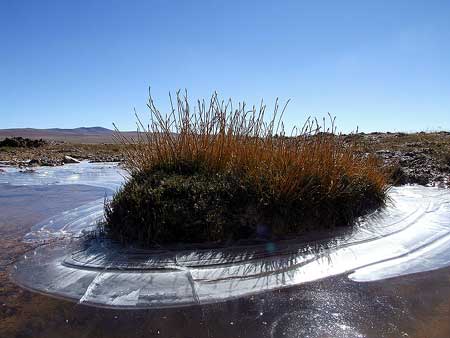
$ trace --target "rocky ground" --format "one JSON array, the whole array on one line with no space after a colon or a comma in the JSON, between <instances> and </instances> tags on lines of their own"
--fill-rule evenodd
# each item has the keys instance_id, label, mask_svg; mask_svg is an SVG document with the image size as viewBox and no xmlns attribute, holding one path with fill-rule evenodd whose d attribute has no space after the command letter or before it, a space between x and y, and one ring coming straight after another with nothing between
<instances>
[{"instance_id":1,"label":"rocky ground","mask_svg":"<svg viewBox=\"0 0 450 338\"><path fill-rule=\"evenodd\" d=\"M392 175L393 183L398 185L405 184L412 184L429 185L443 187L449 187L450 181L450 132L426 133L425 132L408 134L404 133L383 133L357 134L356 136L362 143L367 153L375 153L383 162L386 167L392 168Z\"/></svg>"},{"instance_id":2,"label":"rocky ground","mask_svg":"<svg viewBox=\"0 0 450 338\"><path fill-rule=\"evenodd\" d=\"M78 144L55 141L48 141L38 147L0 147L0 160L5 164L22 167L45 166L55 166L62 165L66 163L75 163L82 160L87 160L91 162L119 162L123 161L122 146L114 144Z\"/></svg>"},{"instance_id":3,"label":"rocky ground","mask_svg":"<svg viewBox=\"0 0 450 338\"><path fill-rule=\"evenodd\" d=\"M391 133L373 133L367 134L361 133L342 136L351 141L356 141L361 145L364 152L375 154L392 173L393 183L398 184L405 184L412 183L448 187L450 183L450 132L416 133ZM121 162L124 158L122 145L108 143L100 144L79 144L57 141L48 141L42 145L35 147L22 147L0 146L0 160L5 164L20 166L26 168L34 166L53 166L76 162L76 160L87 160L93 162Z\"/></svg>"}]
</instances>

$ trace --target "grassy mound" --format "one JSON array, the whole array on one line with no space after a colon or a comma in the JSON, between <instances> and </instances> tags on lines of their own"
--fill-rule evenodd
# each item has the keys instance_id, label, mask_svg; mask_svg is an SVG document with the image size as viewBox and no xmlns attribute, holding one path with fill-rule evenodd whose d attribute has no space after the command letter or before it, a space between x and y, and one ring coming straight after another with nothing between
<instances>
[{"instance_id":1,"label":"grassy mound","mask_svg":"<svg viewBox=\"0 0 450 338\"><path fill-rule=\"evenodd\" d=\"M164 117L156 108L151 98L148 105L151 113L150 125L139 134L138 140L121 139L127 146L127 167L132 177L105 207L105 230L113 237L125 242L138 242L148 245L159 243L190 243L217 242L262 236L276 237L295 234L314 229L350 225L356 218L381 205L385 198L387 186L385 175L374 158L362 154L356 144L345 142L335 132L334 119L329 128L309 119L303 128L287 137L281 120L284 109L278 118L278 104L271 119L267 122L264 117L265 108L247 110L243 104L233 111L230 102L224 104L214 95L209 103L199 102L197 109L192 114L187 97L177 95L177 108Z\"/></svg>"}]
</instances>

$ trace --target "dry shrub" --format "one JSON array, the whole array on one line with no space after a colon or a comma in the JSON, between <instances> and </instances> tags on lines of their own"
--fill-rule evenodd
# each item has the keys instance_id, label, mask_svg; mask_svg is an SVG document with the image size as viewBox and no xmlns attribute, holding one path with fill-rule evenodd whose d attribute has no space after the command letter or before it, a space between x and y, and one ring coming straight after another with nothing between
<instances>
[{"instance_id":1,"label":"dry shrub","mask_svg":"<svg viewBox=\"0 0 450 338\"><path fill-rule=\"evenodd\" d=\"M200 237L191 237L180 231L181 238L157 238L155 229L162 224L167 228L166 235L180 228L186 220L167 221L167 209L162 203L161 195L167 205L167 191L161 192L161 187L171 179L161 177L161 172L192 176L202 172L202 177L196 179L201 181L208 177L221 177L229 181L238 182L235 187L246 185L245 199L252 199L252 208L264 216L250 220L245 215L245 222L254 230L258 224L249 224L265 221L275 233L297 232L314 224L318 226L332 226L350 222L359 216L383 203L387 187L386 178L375 158L361 152L356 143L346 141L336 133L334 117L320 123L314 119L308 119L301 128L294 127L290 134L286 135L282 118L286 105L281 110L277 99L273 114L267 119L265 105L261 103L258 109L254 106L249 109L243 102L234 107L231 100L221 101L215 93L208 103L199 100L193 111L186 94L177 92L175 106L170 96L171 108L170 114L162 114L156 107L150 94L149 100L150 122L146 127L138 117L138 138L130 139L123 134L117 133L118 141L126 145L126 166L132 178L106 209L106 225L123 240L127 240L127 236L148 243L152 241L181 241L220 240L237 219L227 222L220 221L226 211L217 212L212 216L206 213L193 222L200 228L204 218L212 219L216 223L224 224L223 228L214 230L215 235L205 233ZM224 191L205 186L198 190L180 193L176 185L193 184L191 179L185 184L178 179L172 182L170 189L187 198L200 189L203 195L214 190L219 197L211 199L216 201L224 196ZM159 181L148 181L142 177L153 175L158 172ZM290 225L273 229L275 223L280 224L280 218ZM267 210L276 215L277 221L268 219ZM179 202L174 210L189 209L189 205L180 207ZM142 184L152 185L146 191ZM142 204L142 198L152 202ZM235 230L233 238L240 237ZM145 232L142 236L139 229Z\"/></svg>"},{"instance_id":2,"label":"dry shrub","mask_svg":"<svg viewBox=\"0 0 450 338\"><path fill-rule=\"evenodd\" d=\"M386 177L380 170L378 161L372 156L362 156L356 143L347 143L336 134L335 119L329 117L330 127L326 126L326 120L321 124L315 119L308 119L301 129L294 127L289 137L286 136L282 119L287 103L281 112L277 100L270 120L266 121L266 106L262 104L257 111L254 105L250 110L241 102L234 110L232 101L220 101L217 94L213 94L208 105L203 101L199 101L193 112L186 94L182 96L177 92L175 108L170 96L172 109L170 114L163 115L155 106L151 95L148 104L150 115L150 122L145 128L138 116L138 139L128 139L118 132L117 137L120 142L128 145L126 155L127 159L126 166L131 173L141 172L155 168L175 168L194 163L209 172L232 172L249 178L258 186L264 185L264 190L269 186L274 195L288 199L305 187L305 181L310 178L319 179L331 195L340 188L339 183L344 175L349 179L363 179L369 181L381 191L386 188Z\"/></svg>"}]
</instances>

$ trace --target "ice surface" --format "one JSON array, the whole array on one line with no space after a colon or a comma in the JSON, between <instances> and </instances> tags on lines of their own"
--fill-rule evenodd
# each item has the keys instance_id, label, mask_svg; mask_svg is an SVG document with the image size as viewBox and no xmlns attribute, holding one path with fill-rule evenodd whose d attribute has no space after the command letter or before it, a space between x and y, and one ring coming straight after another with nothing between
<instances>
[{"instance_id":1,"label":"ice surface","mask_svg":"<svg viewBox=\"0 0 450 338\"><path fill-rule=\"evenodd\" d=\"M450 266L450 191L436 188L415 186L393 187L389 193L390 201L386 207L361 221L354 231L329 234L280 242L217 249L177 250L170 249L144 250L130 247L126 248L106 240L89 240L84 237L73 239L85 230L90 230L101 215L103 200L97 200L55 216L36 225L25 238L32 241L65 236L58 244L40 247L32 255L28 254L14 266L13 277L18 283L31 289L68 298L91 305L113 307L140 308L165 307L208 303L296 285L348 272L350 278L356 281L370 281ZM101 167L91 164L83 164L82 168L51 169L52 173L24 179L22 175L35 175L9 172L10 184L67 184L76 169L81 173L77 179L79 183L113 188L119 186L123 180L119 170L112 166Z\"/></svg>"},{"instance_id":2,"label":"ice surface","mask_svg":"<svg viewBox=\"0 0 450 338\"><path fill-rule=\"evenodd\" d=\"M91 163L84 161L78 164L67 164L63 166L47 167L38 167L27 170L9 166L1 167L5 171L0 174L0 184L5 184L25 186L30 185L64 185L77 184L105 188L105 198L111 197L114 192L123 184L128 174L116 164L118 163ZM85 231L92 230L103 215L104 198L90 202L78 207L53 216L33 226L32 231L25 236L25 241L47 240L51 238L67 236L78 236Z\"/></svg>"},{"instance_id":3,"label":"ice surface","mask_svg":"<svg viewBox=\"0 0 450 338\"><path fill-rule=\"evenodd\" d=\"M115 190L120 187L123 183L127 174L123 169L120 169L117 163L90 163L85 160L78 164L66 164L62 166L48 167L38 167L26 169L20 169L16 167L6 166L1 168L5 171L0 174L0 184L23 185L39 185L58 184L62 185L73 184L83 184Z\"/></svg>"}]
</instances>

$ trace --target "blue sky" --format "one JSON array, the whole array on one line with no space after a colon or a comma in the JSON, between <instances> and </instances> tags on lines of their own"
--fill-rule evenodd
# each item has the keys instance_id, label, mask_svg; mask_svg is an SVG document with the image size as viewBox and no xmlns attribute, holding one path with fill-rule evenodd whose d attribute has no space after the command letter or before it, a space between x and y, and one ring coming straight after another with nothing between
<instances>
[{"instance_id":1,"label":"blue sky","mask_svg":"<svg viewBox=\"0 0 450 338\"><path fill-rule=\"evenodd\" d=\"M359 126L361 131L390 130L410 131L450 129L450 1L221 1L111 1L88 0L66 1L0 0L0 128L27 127L45 128L49 127L110 126L115 121L121 129L134 129L133 107L145 118L148 86L152 87L153 96L162 109L168 106L168 92L187 88L192 99L207 97L216 89L224 98L232 97L235 101L244 100L249 104L258 103L263 97L270 108L276 98L291 99L285 118L288 126L302 124L308 115L322 117L328 112L337 116L339 130L349 131Z\"/></svg>"}]
</instances>

